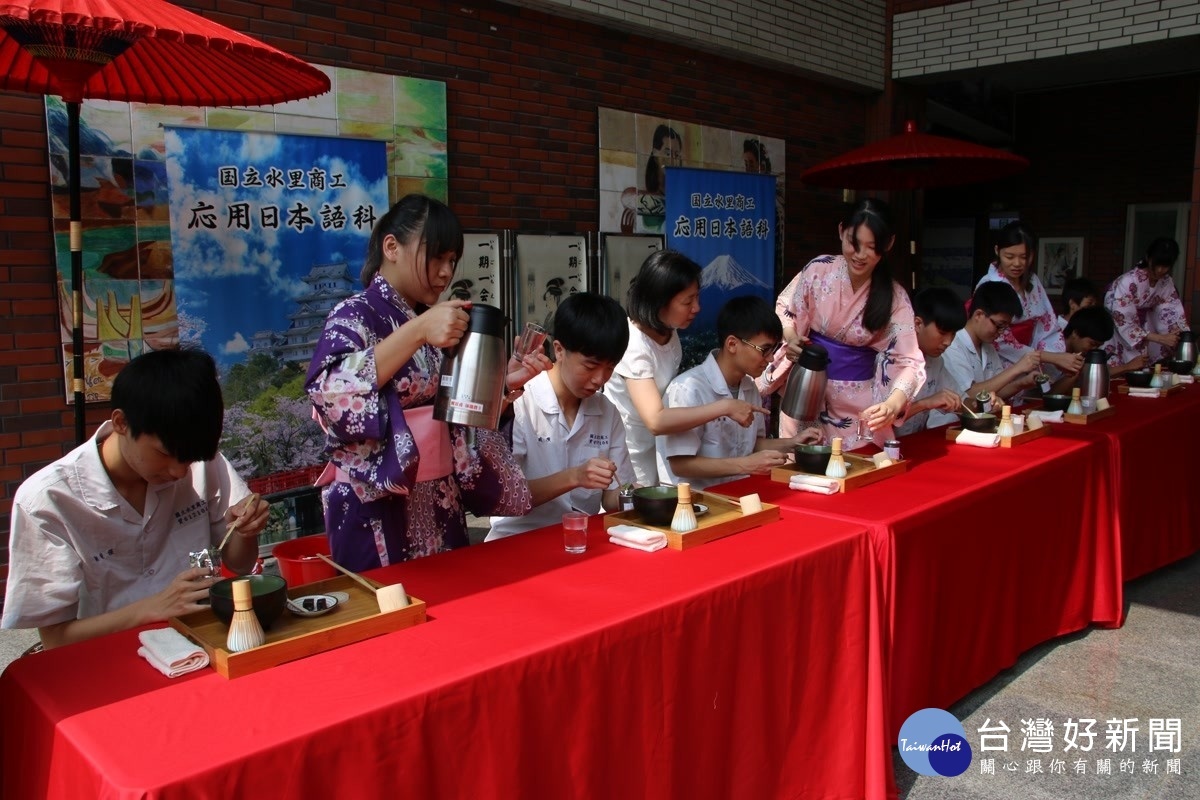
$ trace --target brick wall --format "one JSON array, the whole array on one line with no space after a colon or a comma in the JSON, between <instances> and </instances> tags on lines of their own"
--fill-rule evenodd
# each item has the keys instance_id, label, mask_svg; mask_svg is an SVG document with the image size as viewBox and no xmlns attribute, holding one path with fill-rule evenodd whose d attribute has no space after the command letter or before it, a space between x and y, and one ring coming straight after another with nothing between
<instances>
[{"instance_id":1,"label":"brick wall","mask_svg":"<svg viewBox=\"0 0 1200 800\"><path fill-rule=\"evenodd\" d=\"M884 88L885 0L692 0L674 4L653 0L508 0L514 4L543 9L657 37L673 38L684 43L701 42L703 46L725 52L735 58L791 69L799 69L821 78L843 81L873 89Z\"/></svg>"},{"instance_id":2,"label":"brick wall","mask_svg":"<svg viewBox=\"0 0 1200 800\"><path fill-rule=\"evenodd\" d=\"M905 78L962 69L1096 51L1161 40L1195 37L1200 48L1200 2L1194 0L977 0L950 4L921 4L921 9L899 12L897 7L908 3L893 3L892 77Z\"/></svg>"},{"instance_id":3,"label":"brick wall","mask_svg":"<svg viewBox=\"0 0 1200 800\"><path fill-rule=\"evenodd\" d=\"M692 49L499 3L420 0L400 4L371 1L349 4L303 0L228 3L183 1L178 3L310 61L446 81L449 118L450 200L466 227L513 228L532 233L596 231L598 218L597 107L606 106L735 129L747 129L787 140L787 173L795 177L806 167L863 143L866 98L859 94L814 83L785 72L734 62ZM55 302L44 110L41 98L0 93L0 345L0 530L7 531L13 491L24 477L71 448L73 414L64 401ZM795 178L787 185L787 264L828 250L835 237L839 192L804 190ZM88 432L107 416L106 407L88 408Z\"/></svg>"}]
</instances>

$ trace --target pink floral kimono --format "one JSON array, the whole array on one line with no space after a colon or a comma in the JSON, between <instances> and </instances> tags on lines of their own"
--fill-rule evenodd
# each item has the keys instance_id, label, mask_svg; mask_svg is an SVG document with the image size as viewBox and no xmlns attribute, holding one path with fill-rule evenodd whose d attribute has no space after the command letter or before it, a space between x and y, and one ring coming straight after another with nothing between
<instances>
[{"instance_id":1,"label":"pink floral kimono","mask_svg":"<svg viewBox=\"0 0 1200 800\"><path fill-rule=\"evenodd\" d=\"M1136 267L1117 278L1105 293L1104 304L1114 319L1116 334L1104 346L1113 364L1125 364L1139 355L1146 355L1152 363L1170 355L1166 348L1156 343L1146 342L1147 333L1166 334L1190 329L1183 306L1172 280L1168 275L1152 285L1149 270Z\"/></svg>"},{"instance_id":2,"label":"pink floral kimono","mask_svg":"<svg viewBox=\"0 0 1200 800\"><path fill-rule=\"evenodd\" d=\"M852 287L845 259L840 255L825 255L812 260L798 276L787 314L787 322L802 336L819 341L829 349L831 357L826 393L826 406L819 419L826 441L841 436L845 450L874 441L878 446L894 435L890 426L863 437L859 435L859 416L864 409L887 398L894 390L899 389L912 401L924 383L924 358L917 343L912 307L906 292L894 282L890 323L876 333L863 328L862 321L870 283L855 291ZM799 432L800 422L783 414L780 425L780 437L790 437ZM786 352L781 348L772 366L778 371Z\"/></svg>"}]
</instances>

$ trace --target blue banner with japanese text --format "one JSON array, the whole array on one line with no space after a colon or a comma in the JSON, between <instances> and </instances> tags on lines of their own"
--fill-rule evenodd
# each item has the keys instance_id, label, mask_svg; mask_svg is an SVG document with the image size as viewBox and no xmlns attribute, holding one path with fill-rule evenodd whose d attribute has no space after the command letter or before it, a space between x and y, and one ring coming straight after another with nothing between
<instances>
[{"instance_id":1,"label":"blue banner with japanese text","mask_svg":"<svg viewBox=\"0 0 1200 800\"><path fill-rule=\"evenodd\" d=\"M684 348L683 368L699 363L716 344L715 319L725 301L735 296L758 295L774 303L776 215L776 178L772 175L675 167L667 167L667 178L665 235L668 248L684 253L702 266L700 312L688 329L680 332Z\"/></svg>"},{"instance_id":2,"label":"blue banner with japanese text","mask_svg":"<svg viewBox=\"0 0 1200 800\"><path fill-rule=\"evenodd\" d=\"M170 127L166 134L171 240L181 341L201 344L225 369L259 351L306 367L331 306L355 291L371 229L388 207L386 142L344 138Z\"/></svg>"}]
</instances>

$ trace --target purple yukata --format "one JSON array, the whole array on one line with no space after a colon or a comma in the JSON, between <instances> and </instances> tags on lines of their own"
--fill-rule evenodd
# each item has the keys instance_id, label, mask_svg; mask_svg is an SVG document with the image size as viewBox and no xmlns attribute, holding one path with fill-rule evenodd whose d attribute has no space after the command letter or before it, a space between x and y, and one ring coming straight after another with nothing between
<instances>
[{"instance_id":1,"label":"purple yukata","mask_svg":"<svg viewBox=\"0 0 1200 800\"><path fill-rule=\"evenodd\" d=\"M326 527L334 560L356 572L468 545L465 510L479 516L521 516L531 508L531 494L502 433L458 425L443 426L453 452L449 475L417 483L416 476L421 453L405 416L405 410L434 404L443 355L439 348L426 344L380 389L378 385L374 346L418 315L382 276L376 275L367 290L342 302L330 312L310 366L305 387L328 438L329 455L337 476L323 493Z\"/></svg>"}]
</instances>

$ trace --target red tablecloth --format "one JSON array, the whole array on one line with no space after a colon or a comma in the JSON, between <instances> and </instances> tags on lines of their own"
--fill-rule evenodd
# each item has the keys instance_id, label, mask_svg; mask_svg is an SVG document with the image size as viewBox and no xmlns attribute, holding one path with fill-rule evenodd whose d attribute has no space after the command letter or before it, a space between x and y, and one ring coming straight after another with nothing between
<instances>
[{"instance_id":1,"label":"red tablecloth","mask_svg":"<svg viewBox=\"0 0 1200 800\"><path fill-rule=\"evenodd\" d=\"M982 449L949 443L940 428L905 438L902 449L911 466L906 473L843 494L828 496L788 490L787 485L756 476L714 488L735 496L757 491L764 500L803 512L805 520L842 519L869 526L884 580L888 638L890 729L894 735L910 713L929 706L945 708L1008 667L1029 647L1093 623L1115 627L1123 618L1117 529L1108 510L1111 487L1106 442L1049 436L1015 448Z\"/></svg>"},{"instance_id":2,"label":"red tablecloth","mask_svg":"<svg viewBox=\"0 0 1200 800\"><path fill-rule=\"evenodd\" d=\"M783 520L684 552L643 553L609 545L594 517L586 555L564 555L559 529L549 529L380 570L374 577L403 584L429 604L429 623L229 681L208 670L170 681L137 658L134 631L16 660L0 678L0 738L5 796L15 798L271 797L776 797L837 798L894 796L883 696L879 581L870 538L861 523L805 518L785 511Z\"/></svg>"},{"instance_id":3,"label":"red tablecloth","mask_svg":"<svg viewBox=\"0 0 1200 800\"><path fill-rule=\"evenodd\" d=\"M1177 394L1162 398L1142 398L1119 394L1115 384L1109 398L1117 412L1114 416L1085 425L1063 424L1054 426L1055 434L1082 439L1100 438L1108 443L1112 460L1113 512L1120 522L1122 579L1134 579L1200 550L1200 505L1196 500L1197 485L1194 459L1200 452L1200 385L1192 384Z\"/></svg>"}]
</instances>

